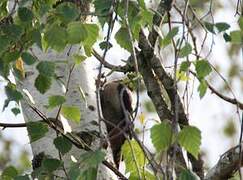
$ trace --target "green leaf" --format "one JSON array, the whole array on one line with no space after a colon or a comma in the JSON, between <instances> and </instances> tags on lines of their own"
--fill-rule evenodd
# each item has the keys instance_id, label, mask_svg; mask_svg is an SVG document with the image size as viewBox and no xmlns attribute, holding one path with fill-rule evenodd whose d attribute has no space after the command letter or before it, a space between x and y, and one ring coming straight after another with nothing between
<instances>
[{"instance_id":1,"label":"green leaf","mask_svg":"<svg viewBox=\"0 0 243 180\"><path fill-rule=\"evenodd\" d=\"M159 178L157 177L152 173L150 173L152 172L148 170L148 171L145 170L144 176L143 174L145 180L147 179L150 180L156 180Z\"/></svg>"},{"instance_id":2,"label":"green leaf","mask_svg":"<svg viewBox=\"0 0 243 180\"><path fill-rule=\"evenodd\" d=\"M74 3L70 3L64 2L57 6L56 11L57 15L62 22L64 23L68 23L75 20L75 18L76 20L79 14L79 10L75 4Z\"/></svg>"},{"instance_id":3,"label":"green leaf","mask_svg":"<svg viewBox=\"0 0 243 180\"><path fill-rule=\"evenodd\" d=\"M104 41L99 44L99 45L102 50L109 49L113 46L110 42L109 42Z\"/></svg>"},{"instance_id":4,"label":"green leaf","mask_svg":"<svg viewBox=\"0 0 243 180\"><path fill-rule=\"evenodd\" d=\"M51 83L52 79L50 77L40 74L39 74L35 80L35 84L34 84L38 91L43 94L51 87Z\"/></svg>"},{"instance_id":5,"label":"green leaf","mask_svg":"<svg viewBox=\"0 0 243 180\"><path fill-rule=\"evenodd\" d=\"M191 63L190 61L185 61L181 63L180 67L180 71L184 71L184 72L188 71L189 67L190 67Z\"/></svg>"},{"instance_id":6,"label":"green leaf","mask_svg":"<svg viewBox=\"0 0 243 180\"><path fill-rule=\"evenodd\" d=\"M101 1L99 0L95 0L94 2L95 10L99 15L103 15L107 16L110 10L112 4L112 0L105 0Z\"/></svg>"},{"instance_id":7,"label":"green leaf","mask_svg":"<svg viewBox=\"0 0 243 180\"><path fill-rule=\"evenodd\" d=\"M209 61L203 60L198 60L197 62L196 60L195 69L196 67L197 77L200 79L202 79L206 77L212 70L212 69L209 63L207 62Z\"/></svg>"},{"instance_id":8,"label":"green leaf","mask_svg":"<svg viewBox=\"0 0 243 180\"><path fill-rule=\"evenodd\" d=\"M19 113L20 115L20 111L21 112L19 108L12 108L11 110L14 114L16 117Z\"/></svg>"},{"instance_id":9,"label":"green leaf","mask_svg":"<svg viewBox=\"0 0 243 180\"><path fill-rule=\"evenodd\" d=\"M136 163L139 169L139 170L141 173L143 169L147 162L147 160L145 156L144 155L143 151L135 140L130 140L130 142L129 142L126 140L122 147L122 153L124 160L124 161L126 165L126 172L130 172L130 178L131 176L135 177L139 177L137 171ZM132 149L131 147L132 145ZM135 164L135 160L136 162Z\"/></svg>"},{"instance_id":10,"label":"green leaf","mask_svg":"<svg viewBox=\"0 0 243 180\"><path fill-rule=\"evenodd\" d=\"M151 11L147 9L142 9L140 13L141 13L141 18L142 16L141 20L142 21L138 23L140 24L144 25L142 26L149 25L151 28L153 21L153 15L152 11Z\"/></svg>"},{"instance_id":11,"label":"green leaf","mask_svg":"<svg viewBox=\"0 0 243 180\"><path fill-rule=\"evenodd\" d=\"M69 170L68 175L70 179L75 180L73 179L77 180L75 179L80 179L81 177L80 178L81 170L82 169L80 169L78 164L77 163L73 163L70 169Z\"/></svg>"},{"instance_id":12,"label":"green leaf","mask_svg":"<svg viewBox=\"0 0 243 180\"><path fill-rule=\"evenodd\" d=\"M133 20L136 22L134 22L132 26L131 24L131 29L132 33L131 31L133 38L133 39L138 40L139 40L139 35L140 31L143 26L144 23L145 25L145 19L141 20L141 17L139 17L143 15L140 15L136 18L139 20L136 21L137 20Z\"/></svg>"},{"instance_id":13,"label":"green leaf","mask_svg":"<svg viewBox=\"0 0 243 180\"><path fill-rule=\"evenodd\" d=\"M207 30L212 33L215 34L216 34L215 31L214 26L215 28L214 24L208 22L204 22L204 24Z\"/></svg>"},{"instance_id":14,"label":"green leaf","mask_svg":"<svg viewBox=\"0 0 243 180\"><path fill-rule=\"evenodd\" d=\"M206 80L201 80L197 90L198 90L200 98L203 98L206 93L207 89L207 85L205 81Z\"/></svg>"},{"instance_id":15,"label":"green leaf","mask_svg":"<svg viewBox=\"0 0 243 180\"><path fill-rule=\"evenodd\" d=\"M129 1L128 9L127 11L128 15L128 19L130 27L133 33L134 32L134 28L139 24L137 23L141 23L141 26L143 22L142 21L141 10L143 10L144 9L140 9L138 4L137 1ZM117 13L119 17L120 17L122 22L124 22L125 18L126 8L125 3L120 3L119 7L118 5L118 9Z\"/></svg>"},{"instance_id":16,"label":"green leaf","mask_svg":"<svg viewBox=\"0 0 243 180\"><path fill-rule=\"evenodd\" d=\"M24 175L22 176L17 176L13 179L16 180L30 180L29 176L28 175Z\"/></svg>"},{"instance_id":17,"label":"green leaf","mask_svg":"<svg viewBox=\"0 0 243 180\"><path fill-rule=\"evenodd\" d=\"M181 48L178 56L181 58L188 56L192 51L192 48L190 44L188 43L186 43L184 47Z\"/></svg>"},{"instance_id":18,"label":"green leaf","mask_svg":"<svg viewBox=\"0 0 243 180\"><path fill-rule=\"evenodd\" d=\"M69 23L67 28L68 38L68 42L71 44L76 44L80 43L80 42L85 40L88 37L88 33L84 25L80 22L73 22Z\"/></svg>"},{"instance_id":19,"label":"green leaf","mask_svg":"<svg viewBox=\"0 0 243 180\"><path fill-rule=\"evenodd\" d=\"M160 45L161 47L165 47L170 44L172 39L177 35L179 31L179 27L173 27L165 37L160 41Z\"/></svg>"},{"instance_id":20,"label":"green leaf","mask_svg":"<svg viewBox=\"0 0 243 180\"><path fill-rule=\"evenodd\" d=\"M238 21L239 26L242 31L243 29L243 18L241 16Z\"/></svg>"},{"instance_id":21,"label":"green leaf","mask_svg":"<svg viewBox=\"0 0 243 180\"><path fill-rule=\"evenodd\" d=\"M41 34L39 30L40 29L34 29L34 30L30 32L30 39L32 42L37 44L38 45L40 49L42 49L42 45L41 40L42 39Z\"/></svg>"},{"instance_id":22,"label":"green leaf","mask_svg":"<svg viewBox=\"0 0 243 180\"><path fill-rule=\"evenodd\" d=\"M80 156L80 161L84 163L85 163L86 166L88 166L88 168L97 168L99 164L103 161L105 157L105 153L104 152L100 150L95 150L97 151L90 151L86 152Z\"/></svg>"},{"instance_id":23,"label":"green leaf","mask_svg":"<svg viewBox=\"0 0 243 180\"><path fill-rule=\"evenodd\" d=\"M24 175L22 176L17 176L13 179L16 180L30 180L29 176L28 175Z\"/></svg>"},{"instance_id":24,"label":"green leaf","mask_svg":"<svg viewBox=\"0 0 243 180\"><path fill-rule=\"evenodd\" d=\"M0 4L0 17L7 16L8 14L8 3L7 5L8 1L6 0L2 0Z\"/></svg>"},{"instance_id":25,"label":"green leaf","mask_svg":"<svg viewBox=\"0 0 243 180\"><path fill-rule=\"evenodd\" d=\"M94 180L97 179L97 170L99 169L95 168L90 168L82 172L81 177L80 175L80 179L90 180Z\"/></svg>"},{"instance_id":26,"label":"green leaf","mask_svg":"<svg viewBox=\"0 0 243 180\"><path fill-rule=\"evenodd\" d=\"M0 55L5 51L7 50L10 45L10 40L11 42L10 38L4 35L1 35L0 33Z\"/></svg>"},{"instance_id":27,"label":"green leaf","mask_svg":"<svg viewBox=\"0 0 243 180\"><path fill-rule=\"evenodd\" d=\"M85 46L85 50L86 54L90 56L91 55L90 53L92 48L94 44L97 40L99 33L99 27L95 24L83 24L85 28L88 33L88 35L86 39L84 40L83 45ZM89 50L89 53L87 53L87 50Z\"/></svg>"},{"instance_id":28,"label":"green leaf","mask_svg":"<svg viewBox=\"0 0 243 180\"><path fill-rule=\"evenodd\" d=\"M44 35L44 41L46 44L45 48L46 50L49 46L50 47L57 51L62 51L65 47L67 43L67 33L65 29L64 28L57 25L54 25L47 29L47 30Z\"/></svg>"},{"instance_id":29,"label":"green leaf","mask_svg":"<svg viewBox=\"0 0 243 180\"><path fill-rule=\"evenodd\" d=\"M1 176L4 180L4 177L7 177L5 178L9 177L10 179L16 177L18 174L18 172L16 168L12 166L9 166L7 167L2 171Z\"/></svg>"},{"instance_id":30,"label":"green leaf","mask_svg":"<svg viewBox=\"0 0 243 180\"><path fill-rule=\"evenodd\" d=\"M93 2L95 9L95 11L98 15L98 19L102 27L103 27L105 23L108 19L108 15L112 4L112 0L96 0Z\"/></svg>"},{"instance_id":31,"label":"green leaf","mask_svg":"<svg viewBox=\"0 0 243 180\"><path fill-rule=\"evenodd\" d=\"M225 31L230 28L230 25L226 23L222 22L218 22L220 23L216 23L215 26L218 30L218 33Z\"/></svg>"},{"instance_id":32,"label":"green leaf","mask_svg":"<svg viewBox=\"0 0 243 180\"><path fill-rule=\"evenodd\" d=\"M0 75L6 79L7 79L10 73L10 69L11 67L10 68L10 63L7 62L3 60L0 60Z\"/></svg>"},{"instance_id":33,"label":"green leaf","mask_svg":"<svg viewBox=\"0 0 243 180\"><path fill-rule=\"evenodd\" d=\"M19 8L18 9L18 16L20 20L24 22L28 22L32 21L33 17L33 14L31 10L25 7L21 7Z\"/></svg>"},{"instance_id":34,"label":"green leaf","mask_svg":"<svg viewBox=\"0 0 243 180\"><path fill-rule=\"evenodd\" d=\"M176 74L177 81L188 81L190 79L186 72L182 71L177 71Z\"/></svg>"},{"instance_id":35,"label":"green leaf","mask_svg":"<svg viewBox=\"0 0 243 180\"><path fill-rule=\"evenodd\" d=\"M126 28L121 27L118 31L115 36L115 38L118 44L123 48L130 52L131 52L132 46L129 36L129 34Z\"/></svg>"},{"instance_id":36,"label":"green leaf","mask_svg":"<svg viewBox=\"0 0 243 180\"><path fill-rule=\"evenodd\" d=\"M201 133L199 129L193 126L186 126L179 132L178 136L178 140L179 144L183 147L197 159L200 151L201 139Z\"/></svg>"},{"instance_id":37,"label":"green leaf","mask_svg":"<svg viewBox=\"0 0 243 180\"><path fill-rule=\"evenodd\" d=\"M58 169L61 165L61 161L57 159L51 158L47 159L44 159L42 163L42 167L44 167L47 171L52 172Z\"/></svg>"},{"instance_id":38,"label":"green leaf","mask_svg":"<svg viewBox=\"0 0 243 180\"><path fill-rule=\"evenodd\" d=\"M23 33L23 30L21 26L20 25L12 24L8 24L6 25L1 27L1 29L6 36L13 42L17 42L20 38Z\"/></svg>"},{"instance_id":39,"label":"green leaf","mask_svg":"<svg viewBox=\"0 0 243 180\"><path fill-rule=\"evenodd\" d=\"M151 138L152 142L155 147L157 151L158 152L167 150L171 144L172 138L172 132L171 125L169 123L165 122L161 122L160 124L154 125L151 129Z\"/></svg>"},{"instance_id":40,"label":"green leaf","mask_svg":"<svg viewBox=\"0 0 243 180\"><path fill-rule=\"evenodd\" d=\"M15 61L20 57L20 53L18 51L14 51L12 52L6 52L3 57L3 58L5 61L6 62L11 62Z\"/></svg>"},{"instance_id":41,"label":"green leaf","mask_svg":"<svg viewBox=\"0 0 243 180\"><path fill-rule=\"evenodd\" d=\"M99 27L95 24L83 24L85 28L88 33L88 35L86 39L84 40L83 44L85 52L87 56L91 56L92 54L92 49L94 44L97 40L99 33Z\"/></svg>"},{"instance_id":42,"label":"green leaf","mask_svg":"<svg viewBox=\"0 0 243 180\"><path fill-rule=\"evenodd\" d=\"M225 34L224 32L223 37L225 41L226 42L230 42L231 40L231 36L226 33Z\"/></svg>"},{"instance_id":43,"label":"green leaf","mask_svg":"<svg viewBox=\"0 0 243 180\"><path fill-rule=\"evenodd\" d=\"M179 180L198 180L199 179L194 173L189 170L186 169L184 170L180 173Z\"/></svg>"},{"instance_id":44,"label":"green leaf","mask_svg":"<svg viewBox=\"0 0 243 180\"><path fill-rule=\"evenodd\" d=\"M170 39L170 40L176 36L177 35L179 31L179 27L174 27L170 30L172 31L168 31L170 32L166 35L166 38Z\"/></svg>"},{"instance_id":45,"label":"green leaf","mask_svg":"<svg viewBox=\"0 0 243 180\"><path fill-rule=\"evenodd\" d=\"M52 108L50 109L57 107L55 106L59 106L63 104L66 100L64 96L59 95L56 95L48 97L48 108Z\"/></svg>"},{"instance_id":46,"label":"green leaf","mask_svg":"<svg viewBox=\"0 0 243 180\"><path fill-rule=\"evenodd\" d=\"M48 131L48 127L46 123L45 125L43 122L28 122L27 124L27 128L30 139L30 142L32 142L36 141L41 138L45 136L45 135Z\"/></svg>"},{"instance_id":47,"label":"green leaf","mask_svg":"<svg viewBox=\"0 0 243 180\"><path fill-rule=\"evenodd\" d=\"M28 65L31 65L35 63L36 62L36 58L34 57L29 53L27 52L23 52L25 53L22 53L21 57L24 62Z\"/></svg>"},{"instance_id":48,"label":"green leaf","mask_svg":"<svg viewBox=\"0 0 243 180\"><path fill-rule=\"evenodd\" d=\"M40 74L43 75L50 77L54 76L55 72L55 63L48 61L41 61L41 63L40 61L36 67Z\"/></svg>"},{"instance_id":49,"label":"green leaf","mask_svg":"<svg viewBox=\"0 0 243 180\"><path fill-rule=\"evenodd\" d=\"M54 144L55 146L61 153L63 155L70 151L72 147L72 143L66 138L64 136L60 136L54 139Z\"/></svg>"},{"instance_id":50,"label":"green leaf","mask_svg":"<svg viewBox=\"0 0 243 180\"><path fill-rule=\"evenodd\" d=\"M146 8L146 4L145 4L144 0L138 0L139 5L144 9Z\"/></svg>"},{"instance_id":51,"label":"green leaf","mask_svg":"<svg viewBox=\"0 0 243 180\"><path fill-rule=\"evenodd\" d=\"M16 101L18 103L23 97L21 93L16 89L16 85L12 83L8 83L7 87L6 85L5 88L5 92L7 96L10 101Z\"/></svg>"},{"instance_id":52,"label":"green leaf","mask_svg":"<svg viewBox=\"0 0 243 180\"><path fill-rule=\"evenodd\" d=\"M8 83L7 87L6 85L5 88L5 93L7 97L7 98L4 103L3 110L5 110L5 109L8 105L10 101L16 101L14 102L19 103L20 101L23 97L21 93L16 89L16 85L12 83Z\"/></svg>"},{"instance_id":53,"label":"green leaf","mask_svg":"<svg viewBox=\"0 0 243 180\"><path fill-rule=\"evenodd\" d=\"M71 120L78 123L80 122L81 115L80 110L77 106L63 106L61 110L61 112L66 119Z\"/></svg>"},{"instance_id":54,"label":"green leaf","mask_svg":"<svg viewBox=\"0 0 243 180\"><path fill-rule=\"evenodd\" d=\"M76 54L74 54L73 57L74 60L76 65L77 65L83 62L87 57L82 55Z\"/></svg>"},{"instance_id":55,"label":"green leaf","mask_svg":"<svg viewBox=\"0 0 243 180\"><path fill-rule=\"evenodd\" d=\"M93 47L89 46L84 45L84 48L85 54L89 57L93 56L92 55L92 48Z\"/></svg>"},{"instance_id":56,"label":"green leaf","mask_svg":"<svg viewBox=\"0 0 243 180\"><path fill-rule=\"evenodd\" d=\"M242 32L238 30L230 32L231 42L235 44L241 44L243 40L242 37Z\"/></svg>"}]
</instances>

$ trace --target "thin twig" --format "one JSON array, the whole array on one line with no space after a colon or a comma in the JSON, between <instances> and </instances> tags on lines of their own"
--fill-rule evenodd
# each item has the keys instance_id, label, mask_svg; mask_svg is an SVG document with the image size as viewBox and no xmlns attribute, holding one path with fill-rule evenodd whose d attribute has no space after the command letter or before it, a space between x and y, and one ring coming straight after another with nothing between
<instances>
[{"instance_id":1,"label":"thin twig","mask_svg":"<svg viewBox=\"0 0 243 180\"><path fill-rule=\"evenodd\" d=\"M136 54L136 52L134 44L134 40L130 26L128 19L128 12L129 4L129 0L126 0L125 3L125 21L126 27L128 31L129 36L129 40L131 44L132 50L131 54L134 61L134 67L136 75L137 76L139 76L138 62ZM139 98L140 84L140 80L141 79L137 78L137 82L135 83L137 83L136 92L137 97L136 102L136 108L135 106L133 121L134 121L137 115L139 106Z\"/></svg>"},{"instance_id":2,"label":"thin twig","mask_svg":"<svg viewBox=\"0 0 243 180\"><path fill-rule=\"evenodd\" d=\"M218 91L210 84L206 81L205 80L207 87L208 85L208 87L212 92L213 93L215 94L222 99L227 102L235 105L240 109L243 110L243 103L242 103L238 100L237 99L233 93L234 98L231 98L222 94ZM190 73L194 75L196 77L197 77L196 73L190 70Z\"/></svg>"},{"instance_id":3,"label":"thin twig","mask_svg":"<svg viewBox=\"0 0 243 180\"><path fill-rule=\"evenodd\" d=\"M133 67L130 66L128 62L126 65L122 66L118 65L118 66L110 64L110 63L105 60L105 58L101 57L99 53L94 49L93 49L92 53L99 62L103 64L104 67L114 71L123 72L125 73L133 71Z\"/></svg>"},{"instance_id":4,"label":"thin twig","mask_svg":"<svg viewBox=\"0 0 243 180\"><path fill-rule=\"evenodd\" d=\"M71 78L71 75L74 69L75 65L76 64L73 64L69 71L67 82L66 87L65 86L66 90L64 96L67 96L67 94L69 90L69 86ZM56 117L57 120L59 116L62 108L62 104L61 104L58 109Z\"/></svg>"},{"instance_id":5,"label":"thin twig","mask_svg":"<svg viewBox=\"0 0 243 180\"><path fill-rule=\"evenodd\" d=\"M101 63L105 61L105 58L109 48L108 47L109 42L113 27L113 25L111 25L115 23L115 20L113 20L113 16L115 4L116 4L116 0L113 0L110 9L110 15L109 20L107 33L106 38L106 46L104 52L103 51L102 61L100 61L96 83L96 97L97 111L98 115L99 129L99 133L102 134L101 123L102 118L103 120L103 115L102 115L100 98L101 84L102 71L103 63ZM102 141L100 141L100 147L102 147Z\"/></svg>"},{"instance_id":6,"label":"thin twig","mask_svg":"<svg viewBox=\"0 0 243 180\"><path fill-rule=\"evenodd\" d=\"M30 104L28 104L31 109L46 123L53 129L56 131L57 131L70 141L70 142L78 148L80 149L84 149L89 151L93 151L92 150L88 144L87 144L77 136L71 133L69 133L65 134L62 128L59 127L51 121L39 110L35 107ZM124 180L128 180L127 179L122 173L121 174L117 168L116 168L111 164L108 161L104 160L103 159L102 163L111 170L120 178Z\"/></svg>"}]
</instances>

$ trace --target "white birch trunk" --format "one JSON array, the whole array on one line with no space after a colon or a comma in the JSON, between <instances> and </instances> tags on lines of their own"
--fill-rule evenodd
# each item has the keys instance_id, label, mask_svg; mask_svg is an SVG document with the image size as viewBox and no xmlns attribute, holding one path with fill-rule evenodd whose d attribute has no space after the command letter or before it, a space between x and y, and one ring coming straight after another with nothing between
<instances>
[{"instance_id":1,"label":"white birch trunk","mask_svg":"<svg viewBox=\"0 0 243 180\"><path fill-rule=\"evenodd\" d=\"M87 60L79 65L76 65L72 73L66 98L65 105L75 106L79 107L81 114L80 124L69 122L73 132L90 131L94 131L99 132L97 111L96 104L94 68L91 61ZM25 79L21 82L17 80L18 89L22 90L24 89L28 90L36 103L34 106L48 117L52 117L55 118L57 113L58 108L50 110L45 107L48 103L48 97L54 95L64 95L61 85L53 78L51 88L44 94L42 94L35 88L34 83L38 73L35 66L26 66L24 67L26 74ZM60 53L50 50L45 53L38 48L33 46L32 53L41 61L50 61L56 63L56 69L55 73L62 78L66 85L71 65L73 62L71 59L73 54L80 54L80 48L76 46L66 48L62 53ZM30 144L31 146L34 157L43 151L45 155L49 155L55 158L59 159L59 154L52 141L57 137L55 130L50 129L46 136ZM21 104L25 122L42 120L28 105L24 100ZM98 171L97 179L117 179L117 176L113 172L103 165L101 164ZM72 150L63 157L65 167L68 168L71 161L71 154L78 159L84 150L78 149L73 146ZM79 90L81 87L86 96L86 101L82 100ZM99 138L97 142L93 144L91 148L94 149L98 148L99 144ZM106 159L112 159L111 151L108 152ZM9 10L13 5L13 1L9 0ZM63 172L57 172L57 175L63 175ZM68 63L58 63L61 61L68 61ZM87 108L92 105L95 109Z\"/></svg>"},{"instance_id":2,"label":"white birch trunk","mask_svg":"<svg viewBox=\"0 0 243 180\"><path fill-rule=\"evenodd\" d=\"M75 123L69 121L73 132L77 132L86 131L84 132L94 131L99 132L97 111L96 108L95 81L94 73L94 69L91 64L93 62L87 60L79 65L75 66L75 67L72 73L67 93L65 105L75 106L79 107L81 113L81 117L80 124ZM48 110L45 106L48 105L48 97L54 95L64 95L61 85L53 79L51 88L44 94L39 93L39 92L34 86L34 82L38 74L38 72L34 66L25 66L25 70L27 75L23 81L17 83L19 89L27 89L30 93L36 103L35 106L48 117L56 118L58 107L52 110ZM46 136L35 142L31 143L32 151L34 156L42 152L55 158L59 159L59 154L53 143L53 141L57 136L55 131L50 129ZM52 51L48 51L47 53L43 53L42 51L37 48L33 48L34 55L40 60L47 60L52 62L59 61L67 61L72 62L71 58L73 54L79 53L79 48L77 47L67 48L61 53L59 53ZM39 121L41 118L29 107L27 103L23 101L21 105L23 110L24 118L26 122L33 121ZM64 82L66 84L71 66L69 62L68 64L62 63L56 63L56 73L58 77L63 77ZM84 150L78 149L73 146L71 152L64 156L64 162L71 162L71 155L79 159L79 157ZM106 179L109 177L114 177L113 173L101 164L100 168L98 175L98 179ZM82 99L79 90L80 86L86 96L86 100ZM96 149L99 144L98 138L92 149ZM95 110L88 108L89 106L93 106ZM69 167L69 163L65 163L65 167ZM67 54L69 51L69 57Z\"/></svg>"}]
</instances>

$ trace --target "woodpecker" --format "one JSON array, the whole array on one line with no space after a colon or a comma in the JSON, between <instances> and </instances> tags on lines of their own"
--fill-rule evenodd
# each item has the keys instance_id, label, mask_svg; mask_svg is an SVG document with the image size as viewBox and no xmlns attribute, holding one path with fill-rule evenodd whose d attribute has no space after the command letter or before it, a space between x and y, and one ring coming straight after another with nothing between
<instances>
[{"instance_id":1,"label":"woodpecker","mask_svg":"<svg viewBox=\"0 0 243 180\"><path fill-rule=\"evenodd\" d=\"M130 135L130 130L129 130L131 122L130 119L133 110L132 105L132 94L128 87L127 87L123 84L122 83L117 81L114 81L109 83L105 84L100 93L102 113L105 120L104 120L107 128L108 136L110 142L113 155L114 161L118 169L120 167L119 166L121 154L120 155L122 145L123 145L126 139L126 135L128 138Z\"/></svg>"}]
</instances>

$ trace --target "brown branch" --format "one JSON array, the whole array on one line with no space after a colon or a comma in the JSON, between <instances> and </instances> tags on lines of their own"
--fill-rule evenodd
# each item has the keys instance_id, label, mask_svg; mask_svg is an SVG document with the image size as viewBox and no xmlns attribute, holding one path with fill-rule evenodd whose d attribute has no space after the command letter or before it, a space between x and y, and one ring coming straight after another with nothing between
<instances>
[{"instance_id":1,"label":"brown branch","mask_svg":"<svg viewBox=\"0 0 243 180\"><path fill-rule=\"evenodd\" d=\"M140 32L140 38L139 47L141 50L138 54L138 60L139 70L143 78L145 85L146 86L148 95L151 99L154 104L161 121L166 120L164 119L172 120L173 116L171 112L168 108L168 106L164 99L162 95L162 90L161 85L158 79L155 75L150 65L151 57L153 57L153 51L148 47L145 46L149 44L146 44L142 43L144 37L142 32ZM180 164L181 167L185 167L186 169L186 164L182 154L181 150L181 148L177 154L177 159ZM179 173L180 169L176 168L176 172Z\"/></svg>"},{"instance_id":2,"label":"brown branch","mask_svg":"<svg viewBox=\"0 0 243 180\"><path fill-rule=\"evenodd\" d=\"M243 103L242 103L238 100L235 98L231 98L222 94L219 92L211 85L205 80L206 84L210 90L220 98L229 103L236 105L239 109L243 110ZM197 77L195 72L191 71L189 72L196 77ZM200 81L199 78L198 80Z\"/></svg>"},{"instance_id":3,"label":"brown branch","mask_svg":"<svg viewBox=\"0 0 243 180\"><path fill-rule=\"evenodd\" d=\"M15 123L17 124L13 123L15 124L11 123L0 123L0 127L3 127L3 129L8 128L20 128L28 126L27 125L26 123Z\"/></svg>"},{"instance_id":4,"label":"brown branch","mask_svg":"<svg viewBox=\"0 0 243 180\"><path fill-rule=\"evenodd\" d=\"M174 81L167 73L164 69L161 62L159 58L155 56L154 51L154 46L158 37L158 33L153 29L149 36L148 41L142 31L140 32L139 43L139 47L141 50L139 54L140 58L140 62L139 70L142 75L146 85L148 92L148 94L152 100L156 108L158 114L161 120L167 119L171 120L174 115L172 114L164 100L161 96L162 93L160 85L162 84L166 91L169 97L171 102L175 102L176 97L178 99L179 113L179 124L188 125L188 119L184 111L184 108L178 93L174 87ZM172 0L167 0L165 1L161 1L157 10L162 16L158 17L157 15L158 14L154 15L153 24L159 26L160 26L163 20L163 15L167 12L169 12L172 6L173 2ZM193 169L202 179L204 175L203 168L203 162L201 159L200 154L197 161L193 156L188 156L192 164ZM182 155L182 158L178 158L180 163L185 164L184 160ZM163 118L166 116L171 116L168 118ZM180 153L177 154L181 155Z\"/></svg>"},{"instance_id":5,"label":"brown branch","mask_svg":"<svg viewBox=\"0 0 243 180\"><path fill-rule=\"evenodd\" d=\"M157 76L165 89L172 103L175 102L176 96L178 100L179 124L183 125L187 125L189 124L188 121L186 114L185 114L183 105L180 99L179 95L174 87L174 81L168 74L165 70L160 60L157 56L152 53L154 51L152 47L149 45L148 41L144 35L142 34L141 33L140 42L141 46L140 47L142 50L146 49L147 53L145 55L147 60L154 72Z\"/></svg>"},{"instance_id":6,"label":"brown branch","mask_svg":"<svg viewBox=\"0 0 243 180\"><path fill-rule=\"evenodd\" d=\"M185 113L183 104L179 95L175 87L174 86L174 81L172 77L166 72L159 58L155 55L152 55L154 56L150 58L151 67L158 78L162 84L167 93L171 103L175 102L176 98L178 102L178 121L181 127L184 125L189 125L188 119L186 113ZM172 108L174 108L173 106Z\"/></svg>"},{"instance_id":7,"label":"brown branch","mask_svg":"<svg viewBox=\"0 0 243 180\"><path fill-rule=\"evenodd\" d=\"M243 103L242 103L235 98L231 98L224 95L220 93L212 86L206 81L206 83L209 88L212 92L213 93L215 94L222 99L225 100L225 101L238 106L242 111L243 109Z\"/></svg>"},{"instance_id":8,"label":"brown branch","mask_svg":"<svg viewBox=\"0 0 243 180\"><path fill-rule=\"evenodd\" d=\"M146 47L145 49L141 51L138 55L138 58L139 70L143 78L145 85L147 89L147 93L148 95L151 99L154 104L155 107L159 117L161 121L167 119L171 120L173 116L170 110L169 109L167 104L164 99L162 95L162 91L163 92L159 82L157 78L154 74L152 70L147 62L147 60L149 61L145 55Z\"/></svg>"},{"instance_id":9,"label":"brown branch","mask_svg":"<svg viewBox=\"0 0 243 180\"><path fill-rule=\"evenodd\" d=\"M155 14L153 18L153 26L154 24L155 25L159 27L161 26L163 22L164 16L166 13L166 12L170 11L171 8L173 3L173 0L161 0ZM154 27L154 26L153 27L152 31L149 35L149 39L148 37L150 43L153 48L155 44L158 37L158 34Z\"/></svg>"},{"instance_id":10,"label":"brown branch","mask_svg":"<svg viewBox=\"0 0 243 180\"><path fill-rule=\"evenodd\" d=\"M102 63L104 67L114 71L123 72L125 73L128 72L134 71L133 65L129 62L125 65L123 66L117 65L119 66L113 65L111 64L101 57L101 56L97 51L93 49L92 53L97 60L101 63Z\"/></svg>"},{"instance_id":11,"label":"brown branch","mask_svg":"<svg viewBox=\"0 0 243 180\"><path fill-rule=\"evenodd\" d=\"M112 171L120 178L118 179L124 180L128 180L119 170L112 165L106 160L103 160L102 163Z\"/></svg>"},{"instance_id":12,"label":"brown branch","mask_svg":"<svg viewBox=\"0 0 243 180\"><path fill-rule=\"evenodd\" d=\"M240 161L239 157L240 157L239 151L240 153L240 146L238 145L230 149L222 155L217 163L214 167L210 169L206 175L205 180L217 180L228 179L234 175L234 174L238 169L240 163L242 166L243 160L242 158ZM242 151L241 153L241 158L242 156Z\"/></svg>"}]
</instances>

